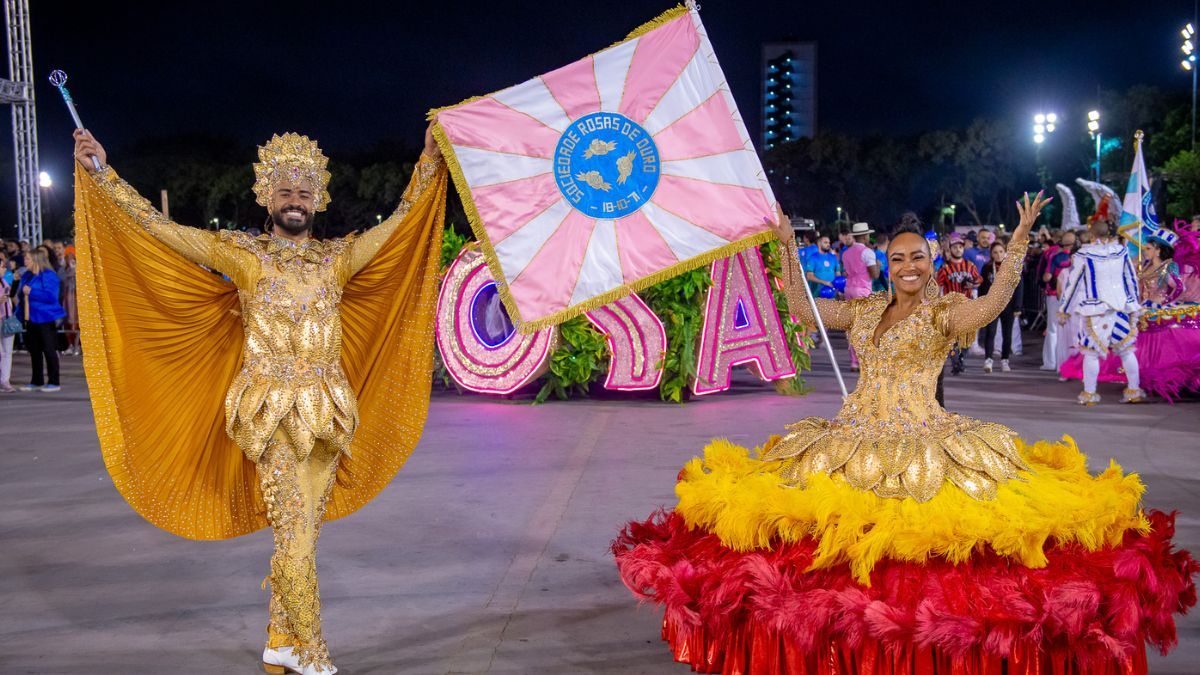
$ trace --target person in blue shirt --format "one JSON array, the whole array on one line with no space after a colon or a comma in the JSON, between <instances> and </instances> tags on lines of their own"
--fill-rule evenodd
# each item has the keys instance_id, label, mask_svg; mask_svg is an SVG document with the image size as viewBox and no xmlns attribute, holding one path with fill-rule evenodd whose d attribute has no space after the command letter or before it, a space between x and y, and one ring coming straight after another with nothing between
<instances>
[{"instance_id":1,"label":"person in blue shirt","mask_svg":"<svg viewBox=\"0 0 1200 675\"><path fill-rule=\"evenodd\" d=\"M837 255L831 251L829 236L822 235L818 238L817 243L818 250L806 256L804 266L805 272L814 296L818 296L822 287L834 288L833 280L838 276L840 269L840 263Z\"/></svg>"},{"instance_id":2,"label":"person in blue shirt","mask_svg":"<svg viewBox=\"0 0 1200 675\"><path fill-rule=\"evenodd\" d=\"M965 250L963 255L964 259L971 261L981 273L983 269L990 261L990 249L995 240L994 232L986 228L981 228L977 235L977 244Z\"/></svg>"},{"instance_id":3,"label":"person in blue shirt","mask_svg":"<svg viewBox=\"0 0 1200 675\"><path fill-rule=\"evenodd\" d=\"M876 259L880 272L879 276L873 280L873 286L872 290L876 292L887 290L888 270L888 264L886 251L890 238L888 234L880 232L876 234L873 248L875 253Z\"/></svg>"},{"instance_id":4,"label":"person in blue shirt","mask_svg":"<svg viewBox=\"0 0 1200 675\"><path fill-rule=\"evenodd\" d=\"M815 230L809 229L805 229L800 231L801 238L798 247L798 256L801 269L805 269L805 264L808 256L819 251L817 243L817 234Z\"/></svg>"},{"instance_id":5,"label":"person in blue shirt","mask_svg":"<svg viewBox=\"0 0 1200 675\"><path fill-rule=\"evenodd\" d=\"M65 311L59 302L60 280L51 265L49 254L45 248L39 246L27 258L27 269L21 279L21 316L26 322L25 344L31 355L32 371L31 383L20 387L21 391L34 391L55 392L61 390L57 341L57 322L63 318ZM43 379L43 361L48 375L48 381Z\"/></svg>"}]
</instances>

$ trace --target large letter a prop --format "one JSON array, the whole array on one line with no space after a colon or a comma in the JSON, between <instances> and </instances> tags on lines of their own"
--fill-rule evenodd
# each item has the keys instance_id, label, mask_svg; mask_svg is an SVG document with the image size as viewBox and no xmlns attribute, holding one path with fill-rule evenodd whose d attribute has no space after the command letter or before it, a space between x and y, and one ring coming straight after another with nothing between
<instances>
[{"instance_id":1,"label":"large letter a prop","mask_svg":"<svg viewBox=\"0 0 1200 675\"><path fill-rule=\"evenodd\" d=\"M731 385L732 366L753 362L759 377L767 381L791 377L796 374L758 248L751 248L735 255L715 261L710 269L714 285L709 289L697 363L698 376L692 387L694 394L701 395L727 390Z\"/></svg>"}]
</instances>

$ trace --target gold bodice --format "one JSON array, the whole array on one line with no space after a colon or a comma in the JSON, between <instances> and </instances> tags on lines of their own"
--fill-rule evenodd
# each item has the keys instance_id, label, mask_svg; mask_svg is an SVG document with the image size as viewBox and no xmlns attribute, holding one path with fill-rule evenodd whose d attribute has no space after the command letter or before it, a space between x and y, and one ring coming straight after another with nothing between
<instances>
[{"instance_id":1,"label":"gold bodice","mask_svg":"<svg viewBox=\"0 0 1200 675\"><path fill-rule=\"evenodd\" d=\"M858 384L833 419L807 418L789 426L787 435L764 453L763 460L785 460L779 472L785 484L805 487L807 475L818 472L841 475L854 487L886 497L910 497L922 502L932 499L948 480L976 499L994 499L998 483L1015 478L1025 466L1014 443L1016 433L1002 425L972 419L945 411L935 399L937 379L953 342L969 343L969 335L992 320L1006 304L1019 278L1024 249L1014 246L988 296L970 302L958 293L928 300L881 335L877 346L873 337L890 300L884 292L848 302L817 301L818 308L828 327L845 330L862 366ZM794 269L789 280L789 307L800 319L813 318L802 289L797 293L791 280L803 278Z\"/></svg>"},{"instance_id":2,"label":"gold bodice","mask_svg":"<svg viewBox=\"0 0 1200 675\"><path fill-rule=\"evenodd\" d=\"M340 451L348 451L358 417L354 395L341 368L341 319L339 308L349 241L345 239L323 242L312 240L299 244L265 235L255 238L239 232L222 232L221 239L254 255L258 268L257 281L239 289L244 335L243 366L228 390L225 407L227 431L250 458L257 461L276 427L282 427L296 447L307 453L319 438Z\"/></svg>"}]
</instances>

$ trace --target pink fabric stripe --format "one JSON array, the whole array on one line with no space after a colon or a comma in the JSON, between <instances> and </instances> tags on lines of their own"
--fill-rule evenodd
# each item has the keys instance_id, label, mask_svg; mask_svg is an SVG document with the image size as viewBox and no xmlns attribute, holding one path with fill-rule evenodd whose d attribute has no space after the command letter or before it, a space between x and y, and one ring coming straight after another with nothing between
<instances>
[{"instance_id":1,"label":"pink fabric stripe","mask_svg":"<svg viewBox=\"0 0 1200 675\"><path fill-rule=\"evenodd\" d=\"M472 196L480 216L484 223L493 244L497 244L511 234L525 225L551 205L562 198L552 174L548 173L496 185L478 187L472 190Z\"/></svg>"},{"instance_id":2,"label":"pink fabric stripe","mask_svg":"<svg viewBox=\"0 0 1200 675\"><path fill-rule=\"evenodd\" d=\"M662 175L651 202L696 225L730 241L766 230L763 217L771 217L772 213L761 190L737 186L716 184L694 179L666 175Z\"/></svg>"},{"instance_id":3,"label":"pink fabric stripe","mask_svg":"<svg viewBox=\"0 0 1200 675\"><path fill-rule=\"evenodd\" d=\"M491 98L485 98L466 105L439 113L438 120L453 144L541 158L551 158L560 134L529 115L517 111Z\"/></svg>"},{"instance_id":4,"label":"pink fabric stripe","mask_svg":"<svg viewBox=\"0 0 1200 675\"><path fill-rule=\"evenodd\" d=\"M510 286L510 290L521 310L522 317L527 321L542 318L566 308L572 296L596 220L572 209L569 214Z\"/></svg>"},{"instance_id":5,"label":"pink fabric stripe","mask_svg":"<svg viewBox=\"0 0 1200 675\"><path fill-rule=\"evenodd\" d=\"M644 215L639 211L615 222L618 249L624 281L629 284L638 279L648 276L679 262L662 237Z\"/></svg>"},{"instance_id":6,"label":"pink fabric stripe","mask_svg":"<svg viewBox=\"0 0 1200 675\"><path fill-rule=\"evenodd\" d=\"M730 111L721 92L716 92L706 101L655 135L654 140L663 161L692 158L743 149L744 145L737 131Z\"/></svg>"},{"instance_id":7,"label":"pink fabric stripe","mask_svg":"<svg viewBox=\"0 0 1200 675\"><path fill-rule=\"evenodd\" d=\"M589 56L581 60L543 75L541 79L551 93L572 120L587 114L598 111L600 107L600 98L596 84L593 57Z\"/></svg>"},{"instance_id":8,"label":"pink fabric stripe","mask_svg":"<svg viewBox=\"0 0 1200 675\"><path fill-rule=\"evenodd\" d=\"M639 123L643 121L675 81L698 49L700 41L689 15L684 15L640 37L633 56L627 76L619 112Z\"/></svg>"}]
</instances>

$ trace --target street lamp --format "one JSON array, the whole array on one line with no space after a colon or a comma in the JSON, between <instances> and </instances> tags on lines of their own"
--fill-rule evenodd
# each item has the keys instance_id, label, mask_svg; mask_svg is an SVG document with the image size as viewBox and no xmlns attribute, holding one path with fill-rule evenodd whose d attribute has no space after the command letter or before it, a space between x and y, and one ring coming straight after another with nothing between
<instances>
[{"instance_id":1,"label":"street lamp","mask_svg":"<svg viewBox=\"0 0 1200 675\"><path fill-rule=\"evenodd\" d=\"M842 217L842 212L843 210L841 206L836 206L837 217L837 221L841 223Z\"/></svg>"},{"instance_id":2,"label":"street lamp","mask_svg":"<svg viewBox=\"0 0 1200 675\"><path fill-rule=\"evenodd\" d=\"M1095 139L1096 159L1096 182L1100 183L1100 179L1101 172L1100 168L1101 154L1101 141L1102 135L1100 131L1100 113L1096 109L1088 112L1088 129L1091 136Z\"/></svg>"},{"instance_id":3,"label":"street lamp","mask_svg":"<svg viewBox=\"0 0 1200 675\"><path fill-rule=\"evenodd\" d=\"M1033 134L1033 139L1036 144L1040 145L1045 141L1047 136L1055 131L1058 119L1056 113L1038 113L1034 115Z\"/></svg>"},{"instance_id":4,"label":"street lamp","mask_svg":"<svg viewBox=\"0 0 1200 675\"><path fill-rule=\"evenodd\" d=\"M44 189L48 189L52 187L53 183L50 175L47 172L43 171L39 173L39 186Z\"/></svg>"},{"instance_id":5,"label":"street lamp","mask_svg":"<svg viewBox=\"0 0 1200 675\"><path fill-rule=\"evenodd\" d=\"M1185 71L1190 71L1192 75L1192 149L1195 150L1196 130L1197 71L1196 64L1197 58L1195 40L1195 30L1192 23L1188 23L1180 32L1184 39L1181 49L1185 57L1180 63Z\"/></svg>"}]
</instances>

